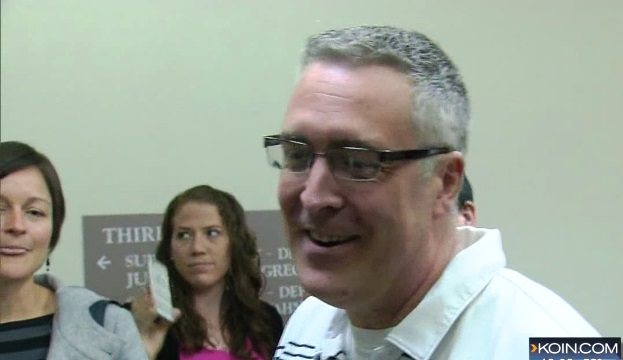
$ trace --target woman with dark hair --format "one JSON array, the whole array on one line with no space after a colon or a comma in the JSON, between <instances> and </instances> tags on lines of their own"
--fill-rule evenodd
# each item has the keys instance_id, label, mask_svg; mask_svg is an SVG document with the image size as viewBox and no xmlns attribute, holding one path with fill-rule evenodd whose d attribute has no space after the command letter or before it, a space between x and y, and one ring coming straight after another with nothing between
<instances>
[{"instance_id":1,"label":"woman with dark hair","mask_svg":"<svg viewBox=\"0 0 623 360\"><path fill-rule=\"evenodd\" d=\"M29 359L115 359L124 360L147 359L147 354L131 315L127 311L85 288L64 286L52 274L34 275L45 262L49 266L49 256L57 244L65 215L65 203L60 180L55 168L46 156L23 142L0 142L0 359L24 360Z\"/></svg>"},{"instance_id":2,"label":"woman with dark hair","mask_svg":"<svg viewBox=\"0 0 623 360\"><path fill-rule=\"evenodd\" d=\"M168 268L173 305L182 311L180 318L171 326L156 359L194 359L226 360L233 359L258 360L271 358L283 329L283 322L276 309L259 298L263 285L255 236L247 226L243 208L231 194L206 185L201 185L189 189L176 196L168 205L162 223L162 238L156 252L156 258ZM143 294L142 299L135 299L132 305L139 328L144 338L153 338L153 321L156 317L154 311L145 311L145 307L153 307L147 294ZM145 314L151 314L152 318L146 318Z\"/></svg>"}]
</instances>

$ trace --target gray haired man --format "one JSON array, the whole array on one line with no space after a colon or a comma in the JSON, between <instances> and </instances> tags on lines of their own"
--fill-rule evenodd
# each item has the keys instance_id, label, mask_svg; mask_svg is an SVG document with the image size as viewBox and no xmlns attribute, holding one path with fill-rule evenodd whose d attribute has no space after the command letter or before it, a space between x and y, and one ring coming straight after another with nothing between
<instances>
[{"instance_id":1,"label":"gray haired man","mask_svg":"<svg viewBox=\"0 0 623 360\"><path fill-rule=\"evenodd\" d=\"M462 185L469 115L467 91L456 67L442 50L423 34L390 27L365 26L328 31L309 38L303 58L301 75L290 99L280 133L263 138L270 165L281 169L278 191L279 201L300 281L310 296L297 308L286 327L274 359L520 359L527 360L529 336L598 336L597 332L573 308L551 291L516 272L507 269L499 231L456 226L457 210L455 202Z\"/></svg>"}]
</instances>

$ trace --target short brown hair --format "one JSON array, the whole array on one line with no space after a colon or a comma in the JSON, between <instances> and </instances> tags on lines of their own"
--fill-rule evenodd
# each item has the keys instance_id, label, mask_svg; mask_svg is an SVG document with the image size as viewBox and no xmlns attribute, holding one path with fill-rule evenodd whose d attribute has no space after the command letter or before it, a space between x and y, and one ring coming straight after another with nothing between
<instances>
[{"instance_id":1,"label":"short brown hair","mask_svg":"<svg viewBox=\"0 0 623 360\"><path fill-rule=\"evenodd\" d=\"M20 170L30 167L35 167L41 172L46 184L52 200L52 233L50 241L50 252L54 249L59 240L61 230L65 215L65 201L59 176L55 168L47 156L36 150L31 145L16 141L4 141L0 143L0 179Z\"/></svg>"}]
</instances>

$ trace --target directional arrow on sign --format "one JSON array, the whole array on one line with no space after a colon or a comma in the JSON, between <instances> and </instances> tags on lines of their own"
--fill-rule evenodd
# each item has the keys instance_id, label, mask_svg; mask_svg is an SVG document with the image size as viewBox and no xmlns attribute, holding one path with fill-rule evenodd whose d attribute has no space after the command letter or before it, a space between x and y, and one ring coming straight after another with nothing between
<instances>
[{"instance_id":1,"label":"directional arrow on sign","mask_svg":"<svg viewBox=\"0 0 623 360\"><path fill-rule=\"evenodd\" d=\"M105 255L104 254L97 262L97 264L101 269L106 270L106 269L111 263L111 261L107 259Z\"/></svg>"}]
</instances>

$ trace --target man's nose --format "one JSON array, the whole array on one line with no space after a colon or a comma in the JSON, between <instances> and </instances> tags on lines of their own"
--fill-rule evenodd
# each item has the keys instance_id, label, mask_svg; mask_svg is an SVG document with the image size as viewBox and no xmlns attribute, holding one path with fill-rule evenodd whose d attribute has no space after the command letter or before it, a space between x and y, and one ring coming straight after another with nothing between
<instances>
[{"instance_id":1,"label":"man's nose","mask_svg":"<svg viewBox=\"0 0 623 360\"><path fill-rule=\"evenodd\" d=\"M302 205L305 210L313 214L323 209L334 208L341 208L344 201L340 193L340 187L337 180L332 173L328 162L325 156L319 156L316 154L307 175L304 188L300 195Z\"/></svg>"}]
</instances>

